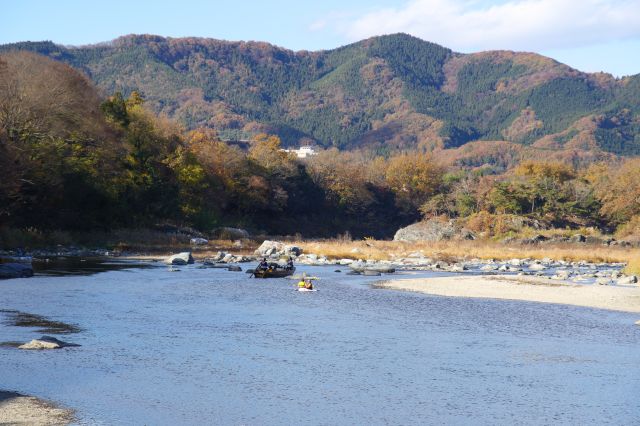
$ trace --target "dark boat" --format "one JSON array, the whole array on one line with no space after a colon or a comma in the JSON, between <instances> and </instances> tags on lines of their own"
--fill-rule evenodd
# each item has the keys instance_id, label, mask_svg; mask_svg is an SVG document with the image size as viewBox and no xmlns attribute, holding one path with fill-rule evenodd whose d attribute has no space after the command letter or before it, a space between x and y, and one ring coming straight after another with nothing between
<instances>
[{"instance_id":1,"label":"dark boat","mask_svg":"<svg viewBox=\"0 0 640 426\"><path fill-rule=\"evenodd\" d=\"M294 273L296 268L294 267L290 269L280 266L276 266L270 265L268 269L256 269L252 272L255 278L280 278L289 276Z\"/></svg>"}]
</instances>

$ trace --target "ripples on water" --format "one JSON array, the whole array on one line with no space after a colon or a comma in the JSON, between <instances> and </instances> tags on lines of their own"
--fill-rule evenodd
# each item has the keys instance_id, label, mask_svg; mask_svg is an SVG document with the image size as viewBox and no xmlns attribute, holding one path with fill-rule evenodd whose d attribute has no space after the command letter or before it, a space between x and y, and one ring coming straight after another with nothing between
<instances>
[{"instance_id":1,"label":"ripples on water","mask_svg":"<svg viewBox=\"0 0 640 426\"><path fill-rule=\"evenodd\" d=\"M635 315L548 304L440 297L370 288L378 278L345 276L328 268L301 267L308 272L322 277L316 293L293 292L294 280L249 280L244 273L186 267L174 274L159 266L146 269L128 269L87 276L40 277L0 282L0 309L14 309L77 325L83 330L64 337L82 347L43 352L27 352L0 346L0 387L48 398L77 409L81 424L599 424L640 424L640 327L634 326ZM29 329L3 326L0 341L26 341L39 336Z\"/></svg>"}]
</instances>

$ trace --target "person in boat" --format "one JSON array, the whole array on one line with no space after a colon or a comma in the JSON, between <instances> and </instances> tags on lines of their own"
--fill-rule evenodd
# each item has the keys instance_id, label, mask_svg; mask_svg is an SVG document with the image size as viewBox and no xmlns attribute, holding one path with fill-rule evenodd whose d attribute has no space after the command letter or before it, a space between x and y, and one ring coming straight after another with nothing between
<instances>
[{"instance_id":1,"label":"person in boat","mask_svg":"<svg viewBox=\"0 0 640 426\"><path fill-rule=\"evenodd\" d=\"M259 264L257 269L260 270L266 270L270 267L269 266L267 262L266 258L263 258L263 259Z\"/></svg>"},{"instance_id":2,"label":"person in boat","mask_svg":"<svg viewBox=\"0 0 640 426\"><path fill-rule=\"evenodd\" d=\"M291 270L295 267L294 266L292 257L289 257L287 263L286 268L287 270Z\"/></svg>"},{"instance_id":3,"label":"person in boat","mask_svg":"<svg viewBox=\"0 0 640 426\"><path fill-rule=\"evenodd\" d=\"M313 285L310 279L306 278L303 279L302 278L298 284L298 287L306 289L311 290L313 289Z\"/></svg>"}]
</instances>

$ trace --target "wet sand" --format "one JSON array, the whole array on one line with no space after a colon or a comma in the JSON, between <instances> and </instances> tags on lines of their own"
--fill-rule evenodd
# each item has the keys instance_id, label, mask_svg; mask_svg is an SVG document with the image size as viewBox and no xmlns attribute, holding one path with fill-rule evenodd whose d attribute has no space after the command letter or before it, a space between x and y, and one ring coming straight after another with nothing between
<instances>
[{"instance_id":1,"label":"wet sand","mask_svg":"<svg viewBox=\"0 0 640 426\"><path fill-rule=\"evenodd\" d=\"M66 409L57 407L50 403L31 396L27 396L12 392L0 391L0 425L69 425L73 420L73 411Z\"/></svg>"},{"instance_id":2,"label":"wet sand","mask_svg":"<svg viewBox=\"0 0 640 426\"><path fill-rule=\"evenodd\" d=\"M458 276L385 281L378 284L379 287L420 292L435 295L454 297L502 299L573 305L627 312L635 312L640 313L640 285L623 286L580 285L566 282L552 281L547 278L523 276Z\"/></svg>"}]
</instances>

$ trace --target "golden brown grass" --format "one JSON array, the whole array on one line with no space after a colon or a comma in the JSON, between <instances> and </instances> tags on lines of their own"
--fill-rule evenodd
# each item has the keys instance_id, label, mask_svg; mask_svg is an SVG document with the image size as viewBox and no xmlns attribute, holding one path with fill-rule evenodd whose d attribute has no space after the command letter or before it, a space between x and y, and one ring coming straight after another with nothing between
<instances>
[{"instance_id":1,"label":"golden brown grass","mask_svg":"<svg viewBox=\"0 0 640 426\"><path fill-rule=\"evenodd\" d=\"M634 249L592 245L550 244L529 246L516 244L507 244L491 241L453 241L431 242L404 242L368 240L360 241L326 240L328 241L302 241L298 243L306 253L313 253L333 259L345 258L354 259L389 260L399 257L405 257L414 252L418 252L426 257L445 260L474 258L504 260L515 258L528 258L537 259L550 258L556 260L602 262L628 262L633 259L640 259L640 249Z\"/></svg>"},{"instance_id":2,"label":"golden brown grass","mask_svg":"<svg viewBox=\"0 0 640 426\"><path fill-rule=\"evenodd\" d=\"M635 256L635 257L630 258L624 271L626 274L633 275L640 275L640 256L637 252Z\"/></svg>"}]
</instances>

